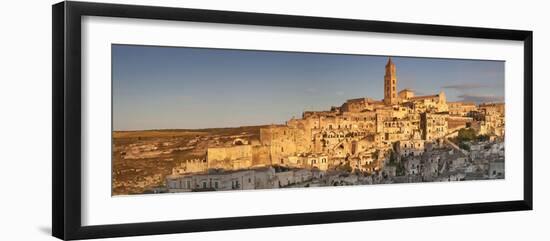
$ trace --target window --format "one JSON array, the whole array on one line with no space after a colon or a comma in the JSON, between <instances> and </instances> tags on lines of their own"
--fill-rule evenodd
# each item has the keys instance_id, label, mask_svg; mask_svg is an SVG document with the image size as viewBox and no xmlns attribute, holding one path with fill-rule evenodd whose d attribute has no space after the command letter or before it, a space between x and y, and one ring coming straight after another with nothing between
<instances>
[{"instance_id":1,"label":"window","mask_svg":"<svg viewBox=\"0 0 550 241\"><path fill-rule=\"evenodd\" d=\"M205 188L207 187L207 183L206 182L202 182L202 187Z\"/></svg>"},{"instance_id":2,"label":"window","mask_svg":"<svg viewBox=\"0 0 550 241\"><path fill-rule=\"evenodd\" d=\"M218 184L217 180L214 184L214 186L217 190L218 188Z\"/></svg>"}]
</instances>

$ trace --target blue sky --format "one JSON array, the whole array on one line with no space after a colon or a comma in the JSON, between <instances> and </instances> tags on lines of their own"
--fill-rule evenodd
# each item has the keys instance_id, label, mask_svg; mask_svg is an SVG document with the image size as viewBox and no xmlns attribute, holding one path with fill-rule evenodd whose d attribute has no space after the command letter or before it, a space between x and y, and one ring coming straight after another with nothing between
<instances>
[{"instance_id":1,"label":"blue sky","mask_svg":"<svg viewBox=\"0 0 550 241\"><path fill-rule=\"evenodd\" d=\"M304 110L323 110L340 105L347 99L363 97L382 99L384 69L388 56L380 56L239 50L123 45L112 45L113 130L177 129L190 129L283 123L294 116L298 118ZM502 101L504 97L504 61L463 60L405 57L391 57L397 68L398 89L411 88L419 95L435 94L444 91L449 101L472 101L477 102Z\"/></svg>"}]
</instances>

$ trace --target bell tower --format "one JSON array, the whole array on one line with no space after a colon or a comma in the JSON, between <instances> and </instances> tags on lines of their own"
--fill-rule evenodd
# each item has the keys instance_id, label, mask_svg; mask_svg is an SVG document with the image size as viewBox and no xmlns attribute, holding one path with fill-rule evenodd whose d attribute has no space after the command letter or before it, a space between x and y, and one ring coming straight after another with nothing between
<instances>
[{"instance_id":1,"label":"bell tower","mask_svg":"<svg viewBox=\"0 0 550 241\"><path fill-rule=\"evenodd\" d=\"M397 95L397 84L396 69L395 65L392 61L391 57L389 57L388 61L385 67L384 86L384 103L387 105L392 105L397 104L398 100Z\"/></svg>"}]
</instances>

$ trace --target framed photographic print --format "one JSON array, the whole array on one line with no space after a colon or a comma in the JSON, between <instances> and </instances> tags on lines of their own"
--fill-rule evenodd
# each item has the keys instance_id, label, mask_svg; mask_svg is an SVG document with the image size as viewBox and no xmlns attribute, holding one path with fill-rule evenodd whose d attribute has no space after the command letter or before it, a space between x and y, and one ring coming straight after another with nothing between
<instances>
[{"instance_id":1,"label":"framed photographic print","mask_svg":"<svg viewBox=\"0 0 550 241\"><path fill-rule=\"evenodd\" d=\"M524 210L532 210L532 31L527 31L237 12L67 1L53 5L53 235L62 239L78 239L251 228Z\"/></svg>"}]
</instances>

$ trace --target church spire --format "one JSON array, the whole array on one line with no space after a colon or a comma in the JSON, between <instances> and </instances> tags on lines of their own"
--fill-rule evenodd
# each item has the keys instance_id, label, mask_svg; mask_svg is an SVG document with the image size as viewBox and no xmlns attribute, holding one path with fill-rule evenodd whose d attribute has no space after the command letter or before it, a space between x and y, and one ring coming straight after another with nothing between
<instances>
[{"instance_id":1,"label":"church spire","mask_svg":"<svg viewBox=\"0 0 550 241\"><path fill-rule=\"evenodd\" d=\"M392 61L391 55L388 59L388 61L386 65L386 67L391 66L389 65L394 65L394 63Z\"/></svg>"},{"instance_id":2,"label":"church spire","mask_svg":"<svg viewBox=\"0 0 550 241\"><path fill-rule=\"evenodd\" d=\"M397 103L397 84L396 69L395 65L392 60L390 56L387 63L385 67L384 86L384 103L387 105L392 105Z\"/></svg>"}]
</instances>

